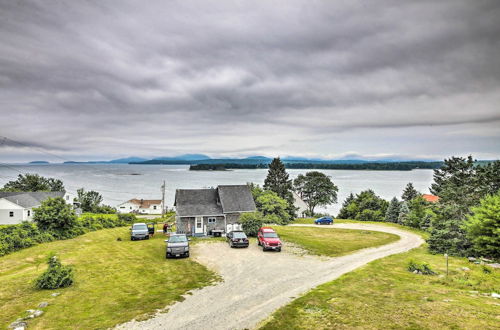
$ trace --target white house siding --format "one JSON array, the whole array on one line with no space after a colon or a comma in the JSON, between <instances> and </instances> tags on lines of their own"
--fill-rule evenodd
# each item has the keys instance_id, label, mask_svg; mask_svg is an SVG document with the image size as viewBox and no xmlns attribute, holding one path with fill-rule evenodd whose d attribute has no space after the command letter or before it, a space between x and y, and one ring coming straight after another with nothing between
<instances>
[{"instance_id":1,"label":"white house siding","mask_svg":"<svg viewBox=\"0 0 500 330\"><path fill-rule=\"evenodd\" d=\"M138 212L140 206L134 203L125 202L117 206L117 209L118 213L127 213Z\"/></svg>"},{"instance_id":2,"label":"white house siding","mask_svg":"<svg viewBox=\"0 0 500 330\"><path fill-rule=\"evenodd\" d=\"M27 213L25 209L18 205L9 201L4 199L0 199L0 225L12 224L16 224L20 223L24 220L27 220ZM10 216L12 211L12 216Z\"/></svg>"}]
</instances>

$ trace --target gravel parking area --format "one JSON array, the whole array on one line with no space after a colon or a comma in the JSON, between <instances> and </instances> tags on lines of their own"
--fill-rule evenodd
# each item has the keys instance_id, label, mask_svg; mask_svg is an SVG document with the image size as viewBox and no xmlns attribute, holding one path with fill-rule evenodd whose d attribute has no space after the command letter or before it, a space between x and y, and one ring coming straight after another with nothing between
<instances>
[{"instance_id":1,"label":"gravel parking area","mask_svg":"<svg viewBox=\"0 0 500 330\"><path fill-rule=\"evenodd\" d=\"M338 228L382 231L399 235L401 239L396 242L376 248L363 249L352 254L335 258L328 258L297 254L287 250L286 244L281 253L269 251L264 253L255 243L246 249L230 249L226 243L204 243L196 245L192 250L195 259L221 275L223 279L221 283L195 291L184 300L171 306L168 312L160 313L146 321L131 321L118 327L125 329L239 329L252 328L278 308L288 303L296 297L320 284L334 279L371 261L393 254L407 251L422 244L423 240L419 235L387 226L368 224L336 224L332 226L320 226L326 230ZM294 225L298 226L312 226L310 225Z\"/></svg>"}]
</instances>

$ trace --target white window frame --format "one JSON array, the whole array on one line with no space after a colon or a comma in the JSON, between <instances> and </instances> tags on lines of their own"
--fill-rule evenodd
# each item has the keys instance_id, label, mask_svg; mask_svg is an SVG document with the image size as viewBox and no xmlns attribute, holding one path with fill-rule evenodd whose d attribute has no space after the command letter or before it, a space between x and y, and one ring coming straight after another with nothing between
<instances>
[{"instance_id":1,"label":"white window frame","mask_svg":"<svg viewBox=\"0 0 500 330\"><path fill-rule=\"evenodd\" d=\"M214 217L208 217L207 222L208 224L215 223L216 223L216 220L218 220Z\"/></svg>"},{"instance_id":2,"label":"white window frame","mask_svg":"<svg viewBox=\"0 0 500 330\"><path fill-rule=\"evenodd\" d=\"M14 217L14 211L9 211L9 217Z\"/></svg>"}]
</instances>

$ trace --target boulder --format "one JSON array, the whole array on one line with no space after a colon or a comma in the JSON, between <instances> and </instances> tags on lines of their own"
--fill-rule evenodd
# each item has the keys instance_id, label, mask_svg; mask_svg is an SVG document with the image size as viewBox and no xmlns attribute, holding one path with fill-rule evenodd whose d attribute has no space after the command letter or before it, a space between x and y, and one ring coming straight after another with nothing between
<instances>
[{"instance_id":1,"label":"boulder","mask_svg":"<svg viewBox=\"0 0 500 330\"><path fill-rule=\"evenodd\" d=\"M469 262L475 262L477 259L474 257L469 257L467 258Z\"/></svg>"},{"instance_id":2,"label":"boulder","mask_svg":"<svg viewBox=\"0 0 500 330\"><path fill-rule=\"evenodd\" d=\"M496 293L492 292L494 293L491 293L491 297L493 298L500 299L500 294Z\"/></svg>"},{"instance_id":3,"label":"boulder","mask_svg":"<svg viewBox=\"0 0 500 330\"><path fill-rule=\"evenodd\" d=\"M33 313L34 317L38 317L42 315L44 312L41 310L37 310Z\"/></svg>"},{"instance_id":4,"label":"boulder","mask_svg":"<svg viewBox=\"0 0 500 330\"><path fill-rule=\"evenodd\" d=\"M44 308L48 306L49 305L48 302L41 302L38 306L38 308Z\"/></svg>"},{"instance_id":5,"label":"boulder","mask_svg":"<svg viewBox=\"0 0 500 330\"><path fill-rule=\"evenodd\" d=\"M59 293L55 292L57 293L52 293L51 296L56 297L61 294Z\"/></svg>"},{"instance_id":6,"label":"boulder","mask_svg":"<svg viewBox=\"0 0 500 330\"><path fill-rule=\"evenodd\" d=\"M498 268L496 269L500 268L500 264L498 263L488 263L490 264L485 264L488 266L494 268Z\"/></svg>"},{"instance_id":7,"label":"boulder","mask_svg":"<svg viewBox=\"0 0 500 330\"><path fill-rule=\"evenodd\" d=\"M461 270L467 272L471 271L470 270L470 268L466 267L462 267Z\"/></svg>"},{"instance_id":8,"label":"boulder","mask_svg":"<svg viewBox=\"0 0 500 330\"><path fill-rule=\"evenodd\" d=\"M20 329L25 329L27 327L27 323L25 322L20 321L16 321L12 323L8 326L8 328L13 329L19 330Z\"/></svg>"}]
</instances>

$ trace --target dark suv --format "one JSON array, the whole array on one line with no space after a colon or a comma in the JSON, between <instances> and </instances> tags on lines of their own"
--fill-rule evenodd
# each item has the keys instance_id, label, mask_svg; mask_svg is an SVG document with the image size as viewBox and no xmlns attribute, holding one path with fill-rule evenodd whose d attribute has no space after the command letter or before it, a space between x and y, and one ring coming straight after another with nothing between
<instances>
[{"instance_id":1,"label":"dark suv","mask_svg":"<svg viewBox=\"0 0 500 330\"><path fill-rule=\"evenodd\" d=\"M181 257L179 256L189 257L189 240L185 234L171 234L168 240L164 240L167 244L166 258L175 257Z\"/></svg>"},{"instance_id":2,"label":"dark suv","mask_svg":"<svg viewBox=\"0 0 500 330\"><path fill-rule=\"evenodd\" d=\"M246 235L243 231L231 231L226 235L227 243L228 241L230 247L248 247L249 245L249 241Z\"/></svg>"}]
</instances>

